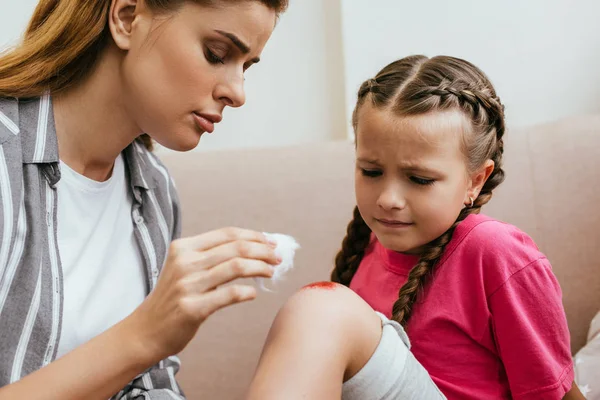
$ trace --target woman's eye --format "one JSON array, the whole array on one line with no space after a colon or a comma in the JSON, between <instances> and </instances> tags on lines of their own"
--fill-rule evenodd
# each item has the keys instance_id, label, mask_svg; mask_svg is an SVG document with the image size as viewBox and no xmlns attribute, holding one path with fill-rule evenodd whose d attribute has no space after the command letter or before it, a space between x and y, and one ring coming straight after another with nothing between
<instances>
[{"instance_id":1,"label":"woman's eye","mask_svg":"<svg viewBox=\"0 0 600 400\"><path fill-rule=\"evenodd\" d=\"M432 179L418 178L420 177L411 176L410 179L413 182L419 185L424 185L422 186L431 185L436 181Z\"/></svg>"},{"instance_id":2,"label":"woman's eye","mask_svg":"<svg viewBox=\"0 0 600 400\"><path fill-rule=\"evenodd\" d=\"M360 168L362 169L360 169L363 176L374 178L374 177L378 177L382 175L382 171L378 170L371 170Z\"/></svg>"},{"instance_id":3,"label":"woman's eye","mask_svg":"<svg viewBox=\"0 0 600 400\"><path fill-rule=\"evenodd\" d=\"M206 52L206 57L210 64L224 64L224 59L218 56L212 51L209 49L207 49Z\"/></svg>"}]
</instances>

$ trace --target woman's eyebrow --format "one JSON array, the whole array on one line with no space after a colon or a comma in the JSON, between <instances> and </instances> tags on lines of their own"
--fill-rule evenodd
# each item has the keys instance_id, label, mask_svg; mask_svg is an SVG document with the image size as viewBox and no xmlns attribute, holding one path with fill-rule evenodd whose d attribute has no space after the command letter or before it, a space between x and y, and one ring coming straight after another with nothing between
<instances>
[{"instance_id":1,"label":"woman's eyebrow","mask_svg":"<svg viewBox=\"0 0 600 400\"><path fill-rule=\"evenodd\" d=\"M232 33L219 30L215 30L215 32L227 38L244 54L249 54L251 50L249 46L246 44L234 34ZM258 63L261 59L257 57L251 60L254 63Z\"/></svg>"}]
</instances>

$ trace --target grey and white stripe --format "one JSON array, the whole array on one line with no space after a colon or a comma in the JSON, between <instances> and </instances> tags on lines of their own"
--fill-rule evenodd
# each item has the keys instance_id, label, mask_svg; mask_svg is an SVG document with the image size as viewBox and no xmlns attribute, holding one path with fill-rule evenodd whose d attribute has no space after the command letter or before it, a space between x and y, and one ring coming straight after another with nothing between
<instances>
[{"instance_id":1,"label":"grey and white stripe","mask_svg":"<svg viewBox=\"0 0 600 400\"><path fill-rule=\"evenodd\" d=\"M51 362L54 355L54 350L57 346L58 329L61 316L62 299L61 292L61 282L59 270L58 254L55 232L55 213L56 197L57 193L48 185L46 185L46 221L48 233L47 235L49 244L48 248L49 252L50 265L52 280L52 320L50 336L48 340L47 349L44 357L43 364L46 365Z\"/></svg>"},{"instance_id":2,"label":"grey and white stripe","mask_svg":"<svg viewBox=\"0 0 600 400\"><path fill-rule=\"evenodd\" d=\"M0 99L0 387L9 384L55 360L62 320L63 277L57 240L57 199L56 184L60 179L58 147L54 122L51 97L47 95L32 100ZM146 268L149 291L153 288L164 263L169 243L180 235L180 222L178 197L166 168L142 145L136 141L123 152L127 166L133 203L132 216L137 244ZM118 399L183 399L181 392L174 375L179 370L179 359L170 357L139 376L113 398Z\"/></svg>"},{"instance_id":3,"label":"grey and white stripe","mask_svg":"<svg viewBox=\"0 0 600 400\"><path fill-rule=\"evenodd\" d=\"M43 159L45 149L46 141L46 137L48 129L48 119L50 104L49 95L44 95L41 99L39 105L39 110L38 119L36 140L34 156L34 161L39 161Z\"/></svg>"},{"instance_id":4,"label":"grey and white stripe","mask_svg":"<svg viewBox=\"0 0 600 400\"><path fill-rule=\"evenodd\" d=\"M20 260L23 254L25 243L25 239L27 231L25 206L24 195L24 191L22 191L20 205L19 214L16 233L12 251L10 258L7 264L0 264L0 266L3 266L4 272L3 276L0 276L0 314L1 316L11 284L12 283ZM0 152L3 150L0 146Z\"/></svg>"},{"instance_id":5,"label":"grey and white stripe","mask_svg":"<svg viewBox=\"0 0 600 400\"><path fill-rule=\"evenodd\" d=\"M5 155L2 147L0 147L0 199L2 202L2 212L4 220L3 226L2 237L8 239L0 241L0 272L4 272L7 264L11 242L13 225L11 222L13 218L13 205L11 185L9 173ZM2 303L0 297L0 312L1 310ZM1 283L3 273L0 276L0 281ZM3 293L0 290L0 296Z\"/></svg>"},{"instance_id":6,"label":"grey and white stripe","mask_svg":"<svg viewBox=\"0 0 600 400\"><path fill-rule=\"evenodd\" d=\"M11 132L15 135L19 134L20 131L18 126L5 114L0 110L0 123L4 125Z\"/></svg>"},{"instance_id":7,"label":"grey and white stripe","mask_svg":"<svg viewBox=\"0 0 600 400\"><path fill-rule=\"evenodd\" d=\"M21 379L22 375L22 370L26 351L30 341L34 322L37 316L40 305L41 282L42 270L42 266L40 265L35 291L25 321L20 337L12 368L11 379L11 383L15 382Z\"/></svg>"}]
</instances>

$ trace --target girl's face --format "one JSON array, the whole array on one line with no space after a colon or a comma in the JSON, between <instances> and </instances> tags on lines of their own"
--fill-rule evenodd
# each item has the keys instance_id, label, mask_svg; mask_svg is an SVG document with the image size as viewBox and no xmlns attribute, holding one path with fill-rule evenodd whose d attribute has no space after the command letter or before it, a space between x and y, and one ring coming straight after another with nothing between
<instances>
[{"instance_id":1,"label":"girl's face","mask_svg":"<svg viewBox=\"0 0 600 400\"><path fill-rule=\"evenodd\" d=\"M463 138L469 127L467 118L459 111L434 112L418 116L398 117L388 110L375 108L366 101L358 113L355 187L357 204L363 218L383 246L394 251L418 254L423 246L440 236L454 223L465 204L470 204L469 195L475 198L486 178L468 172L463 147Z\"/></svg>"},{"instance_id":2,"label":"girl's face","mask_svg":"<svg viewBox=\"0 0 600 400\"><path fill-rule=\"evenodd\" d=\"M274 28L276 21L276 12L257 1L219 2L213 7L201 6L192 2L185 2L177 11L157 16L140 0L135 7L126 7L135 0L113 0L114 9L111 13L111 27L116 45L124 52L120 73L124 104L139 129L167 148L182 151L194 148L198 143L202 134L212 132L215 123L219 122L226 107L240 107L245 103L244 82L244 72L259 60L260 55ZM119 12L118 4L125 4Z\"/></svg>"}]
</instances>

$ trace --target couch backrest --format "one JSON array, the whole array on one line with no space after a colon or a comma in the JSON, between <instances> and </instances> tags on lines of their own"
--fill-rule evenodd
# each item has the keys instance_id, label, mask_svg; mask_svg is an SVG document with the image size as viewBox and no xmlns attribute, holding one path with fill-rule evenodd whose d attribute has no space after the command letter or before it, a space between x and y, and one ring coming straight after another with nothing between
<instances>
[{"instance_id":1,"label":"couch backrest","mask_svg":"<svg viewBox=\"0 0 600 400\"><path fill-rule=\"evenodd\" d=\"M226 226L239 226L263 231L288 233L296 237L302 246L297 255L297 267L279 287L277 293L263 293L256 301L227 309L211 317L201 328L195 339L181 355L184 366L179 378L190 398L240 399L252 376L265 338L274 316L287 297L304 284L328 278L354 205L353 176L353 145L345 141L275 149L220 151L207 153L167 154L163 157L178 186L184 213L184 235L191 235ZM573 351L582 346L590 319L600 308L600 244L597 239L600 226L600 190L598 177L600 169L600 116L575 118L529 129L510 131L506 137L505 168L508 180L499 187L493 200L483 209L487 214L514 224L532 236L549 258L563 289L565 306L572 336Z\"/></svg>"}]
</instances>

